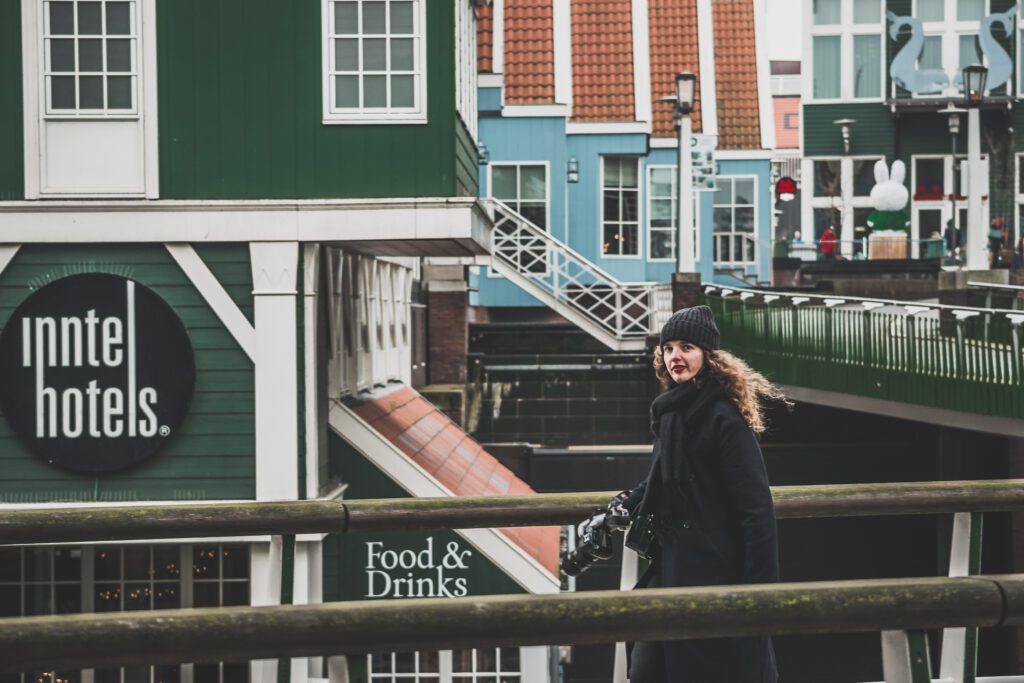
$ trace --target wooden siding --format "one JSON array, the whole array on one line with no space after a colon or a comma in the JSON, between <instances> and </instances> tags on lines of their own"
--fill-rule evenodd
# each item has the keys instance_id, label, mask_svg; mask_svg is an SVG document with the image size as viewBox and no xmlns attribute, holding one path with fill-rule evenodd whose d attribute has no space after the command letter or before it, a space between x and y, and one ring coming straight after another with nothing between
<instances>
[{"instance_id":1,"label":"wooden siding","mask_svg":"<svg viewBox=\"0 0 1024 683\"><path fill-rule=\"evenodd\" d=\"M851 127L851 138L850 155L865 154L879 154L892 155L895 130L891 114L885 105L876 103L862 104L804 105L802 125L803 133L803 152L806 157L844 155L840 128L832 122L842 118L854 118L858 122Z\"/></svg>"},{"instance_id":2,"label":"wooden siding","mask_svg":"<svg viewBox=\"0 0 1024 683\"><path fill-rule=\"evenodd\" d=\"M3 94L0 98L0 201L20 200L24 198L24 151L22 79L22 52L20 30L21 24L20 3L16 0L0 1L0 90Z\"/></svg>"},{"instance_id":3,"label":"wooden siding","mask_svg":"<svg viewBox=\"0 0 1024 683\"><path fill-rule=\"evenodd\" d=\"M476 144L460 117L456 117L455 124L455 130L456 152L454 158L454 169L456 186L455 194L459 196L477 196L479 190L478 183L478 152Z\"/></svg>"},{"instance_id":4,"label":"wooden siding","mask_svg":"<svg viewBox=\"0 0 1024 683\"><path fill-rule=\"evenodd\" d=\"M110 272L132 278L151 288L172 306L185 325L194 346L197 373L196 388L187 418L178 432L161 452L137 467L95 478L71 473L45 464L29 452L13 434L5 419L0 421L0 502L105 501L161 499L173 500L253 498L255 493L253 365L162 246L66 246L34 245L23 247L0 277L0 329L35 285L72 274L83 272ZM207 262L218 272L239 271L242 260L248 271L248 252L238 247L208 248L205 253L218 252L218 258ZM251 316L251 293L247 307ZM228 281L229 288L241 287Z\"/></svg>"},{"instance_id":5,"label":"wooden siding","mask_svg":"<svg viewBox=\"0 0 1024 683\"><path fill-rule=\"evenodd\" d=\"M427 0L428 53L427 57L428 123L415 125L323 125L322 107L321 0L158 0L158 58L160 125L160 178L162 198L304 198L447 196L455 195L455 59L453 6L450 0Z\"/></svg>"}]
</instances>

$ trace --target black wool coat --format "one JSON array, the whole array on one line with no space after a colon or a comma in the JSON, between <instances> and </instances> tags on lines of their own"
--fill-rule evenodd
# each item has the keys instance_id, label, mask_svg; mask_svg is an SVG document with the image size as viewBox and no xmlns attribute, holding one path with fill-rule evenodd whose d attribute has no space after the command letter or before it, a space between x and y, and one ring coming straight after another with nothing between
<instances>
[{"instance_id":1,"label":"black wool coat","mask_svg":"<svg viewBox=\"0 0 1024 683\"><path fill-rule=\"evenodd\" d=\"M779 580L776 521L764 460L756 437L733 402L714 380L705 376L700 386L692 382L677 385L657 398L652 405L652 429L655 435L652 469L647 479L631 492L626 507L656 512L657 530L651 565L638 584L638 588L774 582ZM631 683L776 683L777 675L771 640L766 637L673 641L639 644L632 653Z\"/></svg>"}]
</instances>

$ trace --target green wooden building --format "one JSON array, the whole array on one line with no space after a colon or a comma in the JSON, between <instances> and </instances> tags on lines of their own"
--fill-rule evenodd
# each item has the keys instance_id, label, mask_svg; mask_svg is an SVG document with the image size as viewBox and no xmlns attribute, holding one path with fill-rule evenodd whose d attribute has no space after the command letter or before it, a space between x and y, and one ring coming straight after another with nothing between
<instances>
[{"instance_id":1,"label":"green wooden building","mask_svg":"<svg viewBox=\"0 0 1024 683\"><path fill-rule=\"evenodd\" d=\"M962 68L976 63L988 66L988 85L980 113L983 186L987 189L982 200L982 228L1005 225L1008 243L1014 244L1021 233L1024 197L1020 178L1024 144L1015 132L1021 128L1021 43L1024 21L1014 0L803 0L803 24L806 29L803 56L802 130L804 239L818 239L829 225L845 242L862 239L872 209L870 191L875 182L873 166L878 159L905 162L912 257L924 257L925 244L916 241L943 235L948 221L956 216L956 224L962 228L967 224L967 177L963 169L968 149L966 116L960 115L958 136L952 136L947 106L964 107Z\"/></svg>"},{"instance_id":2,"label":"green wooden building","mask_svg":"<svg viewBox=\"0 0 1024 683\"><path fill-rule=\"evenodd\" d=\"M413 335L410 312L422 257L486 254L491 222L477 202L475 5L465 0L0 0L0 336L3 340L4 419L0 419L0 506L115 505L137 501L281 500L334 496L457 494L434 479L358 417L339 428L328 415L369 392L410 383ZM161 542L0 549L0 614L6 616L351 599L366 577L354 569L352 553L426 547L426 537L362 540L302 536L195 539ZM228 683L236 681L390 680L406 659L304 660L112 670L42 671L0 677L2 683ZM557 581L521 548L491 532L431 539L439 550L453 542L466 559L468 592L558 591ZM547 651L525 648L522 653L497 653L425 654L424 680L452 680L454 660L470 658L461 680L485 680L490 658L504 656L511 681L548 667ZM397 597L376 574L378 583L364 598Z\"/></svg>"}]
</instances>

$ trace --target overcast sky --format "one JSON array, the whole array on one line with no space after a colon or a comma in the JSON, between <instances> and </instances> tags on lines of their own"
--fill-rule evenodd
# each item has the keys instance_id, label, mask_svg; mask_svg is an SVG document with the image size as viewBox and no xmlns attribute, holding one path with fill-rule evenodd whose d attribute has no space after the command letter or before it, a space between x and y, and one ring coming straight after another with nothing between
<instances>
[{"instance_id":1,"label":"overcast sky","mask_svg":"<svg viewBox=\"0 0 1024 683\"><path fill-rule=\"evenodd\" d=\"M795 0L766 0L767 8L768 45L769 59L774 60L801 60L802 38L801 24L802 10L801 3Z\"/></svg>"}]
</instances>

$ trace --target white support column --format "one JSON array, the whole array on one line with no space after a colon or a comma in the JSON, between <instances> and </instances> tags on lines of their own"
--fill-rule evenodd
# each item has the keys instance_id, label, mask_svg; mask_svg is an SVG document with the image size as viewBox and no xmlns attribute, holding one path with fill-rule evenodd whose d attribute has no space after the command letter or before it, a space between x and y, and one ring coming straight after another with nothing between
<instances>
[{"instance_id":1,"label":"white support column","mask_svg":"<svg viewBox=\"0 0 1024 683\"><path fill-rule=\"evenodd\" d=\"M304 484L306 498L311 499L319 496L319 438L321 426L319 422L317 349L318 309L318 295L320 248L318 244L306 244L303 248L303 269L304 281L303 294L304 316L304 354L305 464L305 480Z\"/></svg>"},{"instance_id":2,"label":"white support column","mask_svg":"<svg viewBox=\"0 0 1024 683\"><path fill-rule=\"evenodd\" d=\"M691 273L695 271L694 250L693 184L691 148L692 128L692 120L690 115L683 115L679 117L678 150L678 178L677 182L678 194L678 237L679 250L677 261L677 272Z\"/></svg>"},{"instance_id":3,"label":"white support column","mask_svg":"<svg viewBox=\"0 0 1024 683\"><path fill-rule=\"evenodd\" d=\"M564 0L552 0L553 43L555 103L567 105L571 114L573 95L571 32L571 17L570 4ZM499 2L495 2L495 11L498 11Z\"/></svg>"},{"instance_id":4,"label":"white support column","mask_svg":"<svg viewBox=\"0 0 1024 683\"><path fill-rule=\"evenodd\" d=\"M525 682L530 681L544 682L550 680L550 656L551 648L547 646L533 646L520 648L521 662L521 680Z\"/></svg>"},{"instance_id":5,"label":"white support column","mask_svg":"<svg viewBox=\"0 0 1024 683\"><path fill-rule=\"evenodd\" d=\"M271 243L250 243L250 249L253 278L256 339L255 372L256 492L256 500L295 500L298 496L298 416L296 318L296 272L298 264L298 242Z\"/></svg>"},{"instance_id":6,"label":"white support column","mask_svg":"<svg viewBox=\"0 0 1024 683\"><path fill-rule=\"evenodd\" d=\"M982 186L980 127L980 110L976 107L969 107L968 112L968 223L966 232L967 254L967 269L975 271L989 270L987 243L988 226L983 222L982 197L988 190Z\"/></svg>"},{"instance_id":7,"label":"white support column","mask_svg":"<svg viewBox=\"0 0 1024 683\"><path fill-rule=\"evenodd\" d=\"M281 605L281 591L283 548L283 539L279 536L274 536L269 544L255 543L251 545L251 605L256 606ZM250 662L251 683L276 683L278 660L254 660Z\"/></svg>"},{"instance_id":8,"label":"white support column","mask_svg":"<svg viewBox=\"0 0 1024 683\"><path fill-rule=\"evenodd\" d=\"M962 627L944 629L941 644L940 678L950 679L956 683L963 683L966 657L966 641L967 629ZM970 563L972 514L967 512L954 514L950 558L949 577L969 576Z\"/></svg>"},{"instance_id":9,"label":"white support column","mask_svg":"<svg viewBox=\"0 0 1024 683\"><path fill-rule=\"evenodd\" d=\"M314 595L314 577L320 578L319 564L321 543L317 541L305 542L298 541L295 546L293 597L292 604L318 604L322 602L321 595ZM290 683L307 683L311 677L320 677L314 671L314 662L319 658L301 658L297 657L291 659L290 668Z\"/></svg>"}]
</instances>

